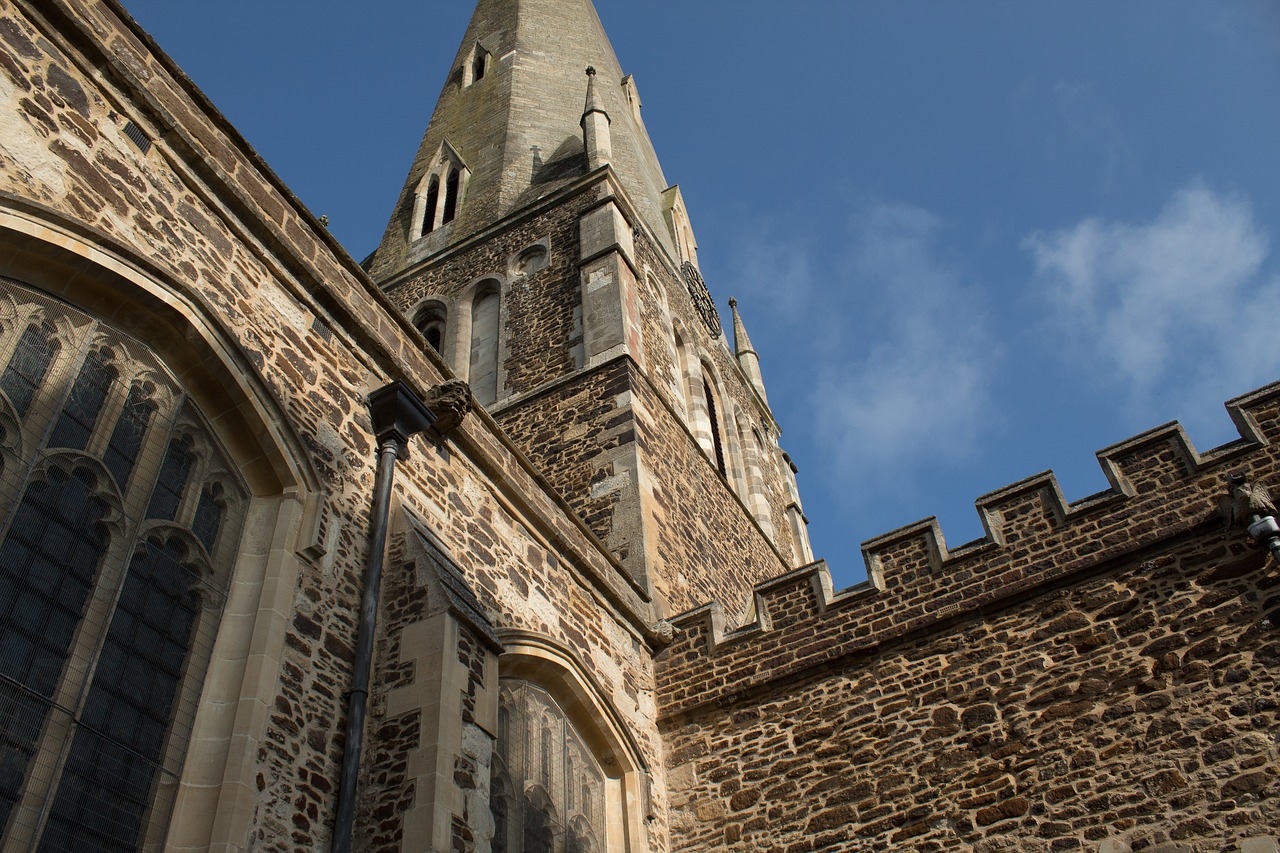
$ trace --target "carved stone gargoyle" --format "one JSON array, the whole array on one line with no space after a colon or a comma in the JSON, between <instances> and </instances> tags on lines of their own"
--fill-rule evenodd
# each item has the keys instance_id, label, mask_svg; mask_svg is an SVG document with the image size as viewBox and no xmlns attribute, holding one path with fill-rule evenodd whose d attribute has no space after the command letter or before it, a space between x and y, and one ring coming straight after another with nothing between
<instances>
[{"instance_id":1,"label":"carved stone gargoyle","mask_svg":"<svg viewBox=\"0 0 1280 853\"><path fill-rule=\"evenodd\" d=\"M467 383L459 379L451 379L427 389L422 402L436 415L436 420L427 432L428 437L438 444L459 426L473 405L472 393Z\"/></svg>"},{"instance_id":2,"label":"carved stone gargoyle","mask_svg":"<svg viewBox=\"0 0 1280 853\"><path fill-rule=\"evenodd\" d=\"M1226 527L1234 529L1247 529L1258 518L1277 515L1276 507L1267 488L1262 483L1250 483L1243 472L1237 471L1228 474L1228 493L1222 507Z\"/></svg>"},{"instance_id":3,"label":"carved stone gargoyle","mask_svg":"<svg viewBox=\"0 0 1280 853\"><path fill-rule=\"evenodd\" d=\"M1280 561L1280 523L1276 520L1277 509L1267 488L1260 483L1250 483L1243 472L1238 471L1228 474L1228 493L1221 503L1227 529L1245 529L1252 540L1269 551L1276 559Z\"/></svg>"}]
</instances>

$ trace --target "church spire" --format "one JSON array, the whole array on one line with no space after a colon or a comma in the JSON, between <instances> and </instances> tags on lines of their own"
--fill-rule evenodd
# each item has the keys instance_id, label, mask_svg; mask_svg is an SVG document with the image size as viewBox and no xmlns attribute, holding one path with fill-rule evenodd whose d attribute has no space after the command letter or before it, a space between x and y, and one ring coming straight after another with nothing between
<instances>
[{"instance_id":1,"label":"church spire","mask_svg":"<svg viewBox=\"0 0 1280 853\"><path fill-rule=\"evenodd\" d=\"M740 366L759 395L762 402L768 405L763 378L760 368L758 356L754 349L748 336L738 310L736 298L729 298L729 304L732 314L732 319L735 355Z\"/></svg>"},{"instance_id":2,"label":"church spire","mask_svg":"<svg viewBox=\"0 0 1280 853\"><path fill-rule=\"evenodd\" d=\"M640 116L634 80L624 74L590 0L479 0L378 249L365 263L376 280L392 279L414 264L534 204L607 162L642 220L674 257L677 249L665 219L667 183ZM456 174L450 218L443 216L448 179ZM588 81L589 102L584 112L582 68L595 68Z\"/></svg>"}]
</instances>

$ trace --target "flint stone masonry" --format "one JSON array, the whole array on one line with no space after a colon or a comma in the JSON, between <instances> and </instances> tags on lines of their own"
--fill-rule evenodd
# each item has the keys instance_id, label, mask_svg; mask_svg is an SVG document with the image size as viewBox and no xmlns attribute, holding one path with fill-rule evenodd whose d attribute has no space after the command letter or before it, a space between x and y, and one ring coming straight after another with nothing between
<instances>
[{"instance_id":1,"label":"flint stone masonry","mask_svg":"<svg viewBox=\"0 0 1280 853\"><path fill-rule=\"evenodd\" d=\"M1277 672L1280 667L1280 567L1217 515L1228 470L1280 488L1280 384L1229 402L1242 439L1202 454L1171 424L1100 452L1112 490L1068 505L1050 474L1034 476L978 500L987 537L951 551L931 520L865 542L870 583L836 594L821 563L790 570L796 552L767 536L744 503L743 452L727 428L725 474L696 439L672 329L718 386L724 424L760 431L766 443L762 472L771 527L782 531L791 488L780 472L777 426L722 338L711 336L689 297L650 185L662 177L642 148L626 163L586 174L573 143L545 152L534 181L507 198L477 170L463 207L476 229L378 289L113 0L11 0L0 5L0 273L75 304L145 342L184 383L239 463L255 496L166 840L174 850L328 850L372 499L375 447L365 403L369 390L401 377L422 394L470 359L459 346L437 358L402 314L426 297L440 297L460 318L478 281L500 281L496 406L470 414L445 440L415 439L397 470L394 537L381 604L356 843L369 850L485 850L494 826L485 805L495 725L503 637L535 637L572 660L635 756L628 843L637 850L1205 853L1278 853ZM482 81L449 80L447 91L519 100L504 76L508 0L485 0L461 57L481 40L496 64ZM595 262L611 277L621 352L585 358L586 337L602 322L583 298ZM625 144L636 111L610 106L615 151ZM550 39L555 1L536 0L534 37ZM597 38L595 15L569 39ZM124 130L132 122L152 144L144 151ZM680 610L673 638L655 620ZM477 113L479 137L498 126Z\"/></svg>"},{"instance_id":2,"label":"flint stone masonry","mask_svg":"<svg viewBox=\"0 0 1280 853\"><path fill-rule=\"evenodd\" d=\"M1077 506L1063 506L1051 479L1036 478L981 499L993 539L949 555L933 526L904 529L864 545L874 582L833 597L825 568L818 564L757 587L757 622L729 633L712 607L672 620L680 633L658 662L660 725L666 737L674 849L885 850L1153 850L1173 841L1191 851L1236 850L1280 827L1280 773L1277 769L1277 668L1280 664L1280 568L1236 530L1225 530L1217 509L1228 468L1248 470L1251 481L1274 484L1280 477L1280 384L1230 402L1247 439L1199 456L1174 427L1154 431L1099 454L1129 495L1096 496Z\"/></svg>"},{"instance_id":3,"label":"flint stone masonry","mask_svg":"<svg viewBox=\"0 0 1280 853\"><path fill-rule=\"evenodd\" d=\"M255 491L271 500L286 469L300 480L292 495L274 500L301 502L301 512L269 542L248 541L246 555L269 565L258 606L224 619L227 647L243 647L247 657L212 671L244 682L228 706L201 709L194 742L221 745L221 752L205 755L221 784L181 791L170 834L179 846L269 850L326 849L329 839L358 602L372 494L374 449L364 396L392 376L411 377L420 392L445 378L442 366L372 284L197 92L112 2L53 1L37 7L18 2L0 10L0 236L0 274L31 282L101 314L166 353L194 340L203 361L173 365L191 384L235 455L270 452L245 470ZM415 440L398 474L398 487L444 545L485 604L525 615L521 624L576 649L610 688L654 765L658 749L652 721L652 667L639 640L654 617L649 607L486 417L469 417L441 449ZM418 733L411 719L399 718L376 724L375 746L399 757L379 769L378 790L396 790ZM136 122L154 142L145 155L122 131L127 119ZM394 848L399 828L381 820L368 830ZM248 422L246 412L279 418L265 427ZM98 265L74 252L91 241ZM656 849L666 824L659 817L650 843ZM546 231L517 237L534 243ZM387 677L400 677L391 658ZM409 801L393 798L393 812ZM154 283L145 293L134 281Z\"/></svg>"},{"instance_id":4,"label":"flint stone masonry","mask_svg":"<svg viewBox=\"0 0 1280 853\"><path fill-rule=\"evenodd\" d=\"M383 285L390 298L406 313L426 298L443 299L451 317L466 317L458 302L468 300L472 283L503 274L508 259L541 235L549 235L550 265L503 288L499 385L493 417L629 572L634 582L658 599L659 607L679 611L698 602L700 589L717 588L744 610L753 584L788 567L792 552L790 542L773 545L745 507L745 489L719 474L672 408L685 406L675 395L680 381L671 349L673 316L683 322L691 343L725 380L718 390L735 411L756 412L752 422L777 431L721 338L711 338L697 316L682 280L658 245L626 219L625 203L607 169L565 188L541 206L493 226L481 240L465 241ZM762 489L776 530L786 530L785 509L791 497L773 462ZM700 508L669 513L676 483L682 503ZM585 339L585 370L574 360L573 343ZM632 267L632 255L648 262L642 283ZM632 406L631 399L642 400L643 411Z\"/></svg>"}]
</instances>

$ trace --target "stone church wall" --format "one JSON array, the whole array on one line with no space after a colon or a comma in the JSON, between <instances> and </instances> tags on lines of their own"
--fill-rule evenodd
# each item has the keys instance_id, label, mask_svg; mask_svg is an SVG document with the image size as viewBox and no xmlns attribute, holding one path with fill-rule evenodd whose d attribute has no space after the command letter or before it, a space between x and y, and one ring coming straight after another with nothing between
<instances>
[{"instance_id":1,"label":"stone church wall","mask_svg":"<svg viewBox=\"0 0 1280 853\"><path fill-rule=\"evenodd\" d=\"M637 261L643 270L641 317L643 325L644 369L653 390L677 414L685 410L681 383L685 381L676 362L672 332L673 323L683 330L692 353L712 365L722 394L720 418L725 425L726 480L743 503L743 513L752 516L745 499L747 459L750 451L739 439L737 428L742 429L742 437L750 443L753 428L761 435L765 457L760 460L761 479L756 487L764 489L773 540L787 568L796 565L785 511L790 497L778 443L779 429L771 414L762 408L748 379L744 376L731 350L731 323L725 326L722 338L713 337L694 308L684 281L664 264L658 251L648 240L637 240Z\"/></svg>"},{"instance_id":2,"label":"stone church wall","mask_svg":"<svg viewBox=\"0 0 1280 853\"><path fill-rule=\"evenodd\" d=\"M596 201L593 192L580 193L527 217L523 217L454 248L407 278L385 284L387 295L403 312L409 312L425 297L442 297L449 303L451 322L457 322L457 301L478 281L491 276L502 282L502 360L498 400L522 396L575 369L573 345L581 340L581 289L579 284L577 223L582 211ZM526 275L519 275L518 261L521 251L544 241L548 249L547 266ZM467 353L457 353L449 359L455 368L465 368Z\"/></svg>"},{"instance_id":3,"label":"stone church wall","mask_svg":"<svg viewBox=\"0 0 1280 853\"><path fill-rule=\"evenodd\" d=\"M873 581L832 596L824 568L804 569L758 588L758 622L727 633L714 606L675 620L682 633L659 661L660 724L666 736L674 849L990 851L1234 851L1250 839L1274 839L1280 816L1276 733L1280 570L1237 528L1226 530L1218 509L1228 470L1246 470L1252 481L1274 484L1280 469L1274 443L1280 436L1280 386L1272 386L1231 403L1245 439L1199 456L1176 427L1156 430L1099 454L1120 488L1065 507L1050 476L1035 478L979 500L991 537L949 554L932 525L918 525L864 544Z\"/></svg>"},{"instance_id":4,"label":"stone church wall","mask_svg":"<svg viewBox=\"0 0 1280 853\"><path fill-rule=\"evenodd\" d=\"M269 850L322 849L328 845L371 503L375 453L364 397L392 377L406 377L420 392L443 378L442 366L357 267L170 62L160 56L114 2L54 2L0 5L0 272L46 288L168 352L191 346L200 354L190 363L170 364L202 402L220 436L247 466L258 501L281 506L281 526L250 524L243 561L267 566L261 580L235 591L221 633L208 686L230 698L201 708L187 771L203 782L180 792L170 837L180 847ZM397 492L457 559L477 595L571 650L614 697L654 765L652 681L645 644L649 607L485 415L476 413L440 449L416 439L398 477ZM125 133L131 121L150 144L142 147ZM388 739L412 737L408 727Z\"/></svg>"},{"instance_id":5,"label":"stone church wall","mask_svg":"<svg viewBox=\"0 0 1280 853\"><path fill-rule=\"evenodd\" d=\"M786 570L784 561L745 511L738 496L645 379L637 376L634 394L638 438L649 452L643 497L651 526L652 558L661 568L662 586L660 590L672 614L696 605L706 589L716 589L726 605L740 615L750 606L753 585ZM696 511L682 511L691 504L690 494L696 496ZM687 493L681 498L675 489Z\"/></svg>"}]
</instances>

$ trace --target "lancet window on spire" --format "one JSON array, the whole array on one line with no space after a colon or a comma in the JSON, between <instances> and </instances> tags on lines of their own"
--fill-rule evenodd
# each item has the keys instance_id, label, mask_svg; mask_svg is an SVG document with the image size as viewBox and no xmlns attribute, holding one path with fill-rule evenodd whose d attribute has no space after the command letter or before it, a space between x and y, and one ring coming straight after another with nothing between
<instances>
[{"instance_id":1,"label":"lancet window on spire","mask_svg":"<svg viewBox=\"0 0 1280 853\"><path fill-rule=\"evenodd\" d=\"M473 45L470 55L459 70L461 77L462 88L465 88L482 80L490 69L493 59L493 54L478 42Z\"/></svg>"},{"instance_id":2,"label":"lancet window on spire","mask_svg":"<svg viewBox=\"0 0 1280 853\"><path fill-rule=\"evenodd\" d=\"M425 235L435 229L436 210L439 202L439 179L438 175L431 175L425 199L424 212L422 218L421 234Z\"/></svg>"},{"instance_id":3,"label":"lancet window on spire","mask_svg":"<svg viewBox=\"0 0 1280 853\"><path fill-rule=\"evenodd\" d=\"M455 218L458 201L460 174L458 168L452 168L449 172L445 187L445 195L444 206L441 219L442 223L449 223Z\"/></svg>"},{"instance_id":4,"label":"lancet window on spire","mask_svg":"<svg viewBox=\"0 0 1280 853\"><path fill-rule=\"evenodd\" d=\"M431 166L421 180L415 195L414 214L415 234L417 238L425 238L455 220L461 207L469 174L469 170L451 146L445 141L431 162Z\"/></svg>"}]
</instances>

